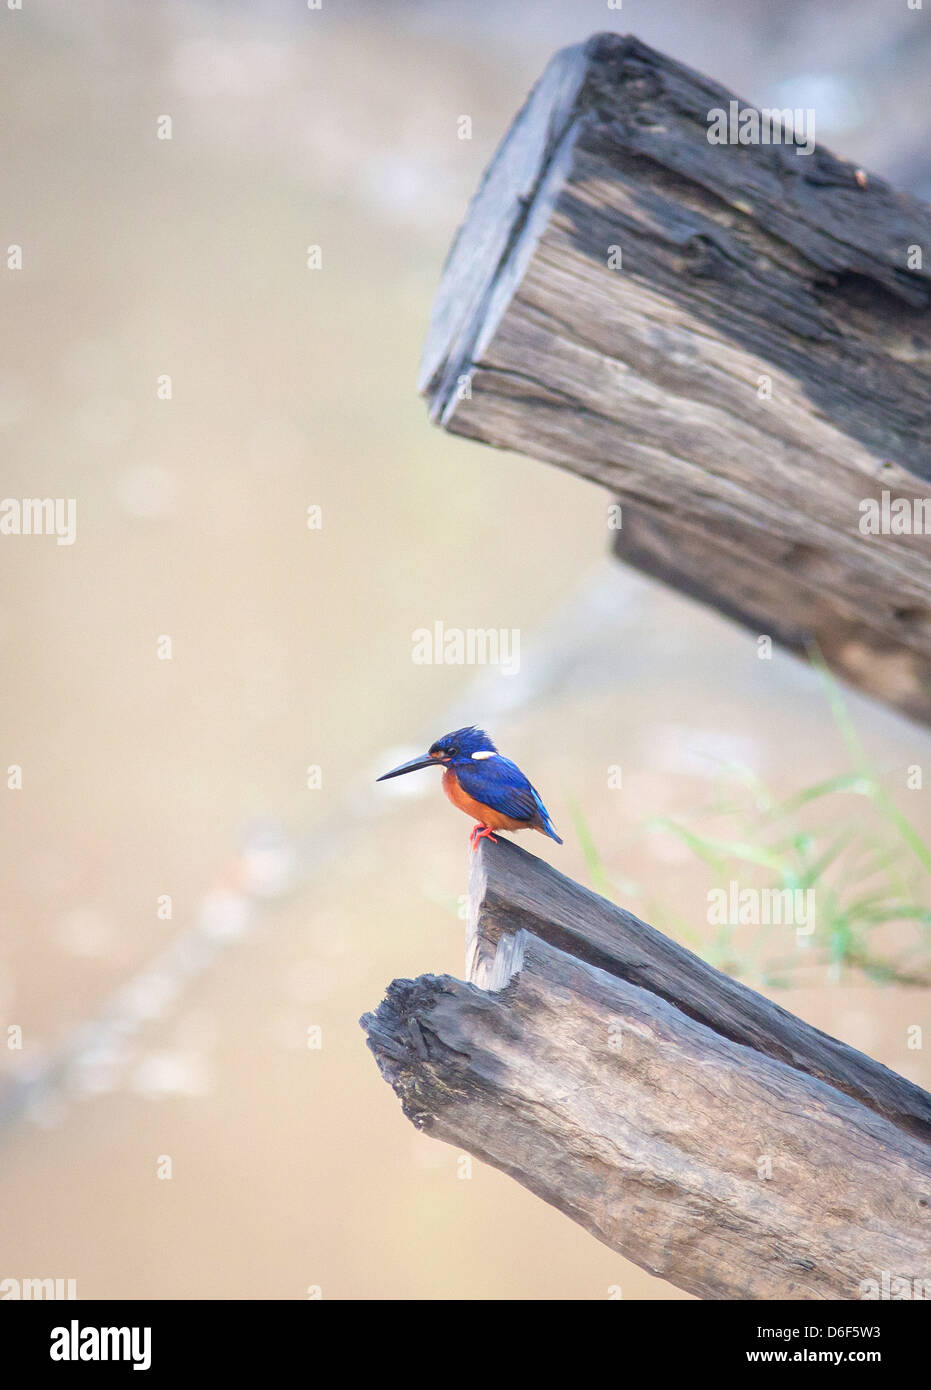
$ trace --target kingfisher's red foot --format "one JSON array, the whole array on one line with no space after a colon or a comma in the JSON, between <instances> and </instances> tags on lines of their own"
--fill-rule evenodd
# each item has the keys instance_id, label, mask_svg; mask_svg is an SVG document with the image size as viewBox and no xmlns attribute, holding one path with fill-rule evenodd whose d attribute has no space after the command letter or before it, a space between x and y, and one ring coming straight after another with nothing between
<instances>
[{"instance_id":1,"label":"kingfisher's red foot","mask_svg":"<svg viewBox=\"0 0 931 1390\"><path fill-rule=\"evenodd\" d=\"M483 838L488 838L494 843L498 842L490 827L484 825L476 824L470 834L470 841L473 852L476 850L478 842Z\"/></svg>"}]
</instances>

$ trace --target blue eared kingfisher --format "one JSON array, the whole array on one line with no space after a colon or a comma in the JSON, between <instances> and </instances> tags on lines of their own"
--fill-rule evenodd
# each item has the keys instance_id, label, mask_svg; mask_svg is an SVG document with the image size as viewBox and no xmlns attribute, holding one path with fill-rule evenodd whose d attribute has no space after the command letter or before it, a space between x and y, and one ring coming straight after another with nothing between
<instances>
[{"instance_id":1,"label":"blue eared kingfisher","mask_svg":"<svg viewBox=\"0 0 931 1390\"><path fill-rule=\"evenodd\" d=\"M477 822L470 835L473 852L481 839L487 837L496 843L493 831L534 829L562 844L539 794L516 764L499 753L495 745L483 730L470 726L445 735L432 744L426 755L414 758L376 779L382 781L427 767L443 766L442 788L450 802Z\"/></svg>"}]
</instances>

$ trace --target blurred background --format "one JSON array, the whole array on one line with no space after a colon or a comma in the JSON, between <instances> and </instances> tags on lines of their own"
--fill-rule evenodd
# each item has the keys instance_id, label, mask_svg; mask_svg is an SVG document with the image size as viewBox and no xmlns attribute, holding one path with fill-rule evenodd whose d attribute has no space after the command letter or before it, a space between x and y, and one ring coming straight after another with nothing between
<instances>
[{"instance_id":1,"label":"blurred background","mask_svg":"<svg viewBox=\"0 0 931 1390\"><path fill-rule=\"evenodd\" d=\"M537 783L567 844L522 842L841 1038L927 1086L931 1069L909 1030L926 1022L928 800L908 768L931 768L931 736L858 696L836 699L815 673L784 655L760 661L754 636L608 561L607 494L553 468L446 436L429 425L414 381L443 256L489 156L554 49L604 28L631 32L760 105L815 107L819 140L898 185L931 197L927 115L928 14L876 0L844 5L626 0L621 12L595 0L232 4L35 1L1 13L3 244L23 246L23 270L2 269L2 497L76 497L77 542L0 537L1 768L22 767L22 789L0 786L4 878L0 892L0 1278L76 1278L78 1297L363 1298L680 1298L503 1176L477 1163L463 1181L456 1151L416 1133L378 1073L357 1023L394 977L462 971L468 826L425 775L374 788L373 777L458 723L483 723ZM819 892L819 933L805 948L791 932L725 934L707 923L707 892L717 881L775 882L803 862ZM411 633L433 625L520 630L520 672L413 662ZM739 861L748 837L771 857Z\"/></svg>"}]
</instances>

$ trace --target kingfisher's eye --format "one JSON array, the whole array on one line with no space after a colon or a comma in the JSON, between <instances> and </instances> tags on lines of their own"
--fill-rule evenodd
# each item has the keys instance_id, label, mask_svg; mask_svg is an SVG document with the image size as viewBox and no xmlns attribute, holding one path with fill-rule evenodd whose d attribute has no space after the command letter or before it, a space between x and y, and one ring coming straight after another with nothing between
<instances>
[{"instance_id":1,"label":"kingfisher's eye","mask_svg":"<svg viewBox=\"0 0 931 1390\"><path fill-rule=\"evenodd\" d=\"M457 747L447 747L446 751L450 757L456 757L459 751Z\"/></svg>"}]
</instances>

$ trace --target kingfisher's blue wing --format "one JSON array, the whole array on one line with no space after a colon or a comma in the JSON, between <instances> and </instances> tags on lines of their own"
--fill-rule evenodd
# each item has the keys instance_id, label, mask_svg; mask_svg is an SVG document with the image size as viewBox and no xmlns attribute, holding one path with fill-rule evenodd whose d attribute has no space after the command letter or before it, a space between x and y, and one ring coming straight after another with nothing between
<instances>
[{"instance_id":1,"label":"kingfisher's blue wing","mask_svg":"<svg viewBox=\"0 0 931 1390\"><path fill-rule=\"evenodd\" d=\"M457 762L455 772L459 783L470 796L504 815L526 821L533 826L538 826L559 843L563 843L556 833L542 799L518 766L500 754L490 758L472 761L464 765Z\"/></svg>"},{"instance_id":2,"label":"kingfisher's blue wing","mask_svg":"<svg viewBox=\"0 0 931 1390\"><path fill-rule=\"evenodd\" d=\"M469 795L507 816L528 821L536 819L538 812L537 799L530 783L518 767L507 759L499 755L492 758L456 765L455 772L460 784Z\"/></svg>"}]
</instances>

